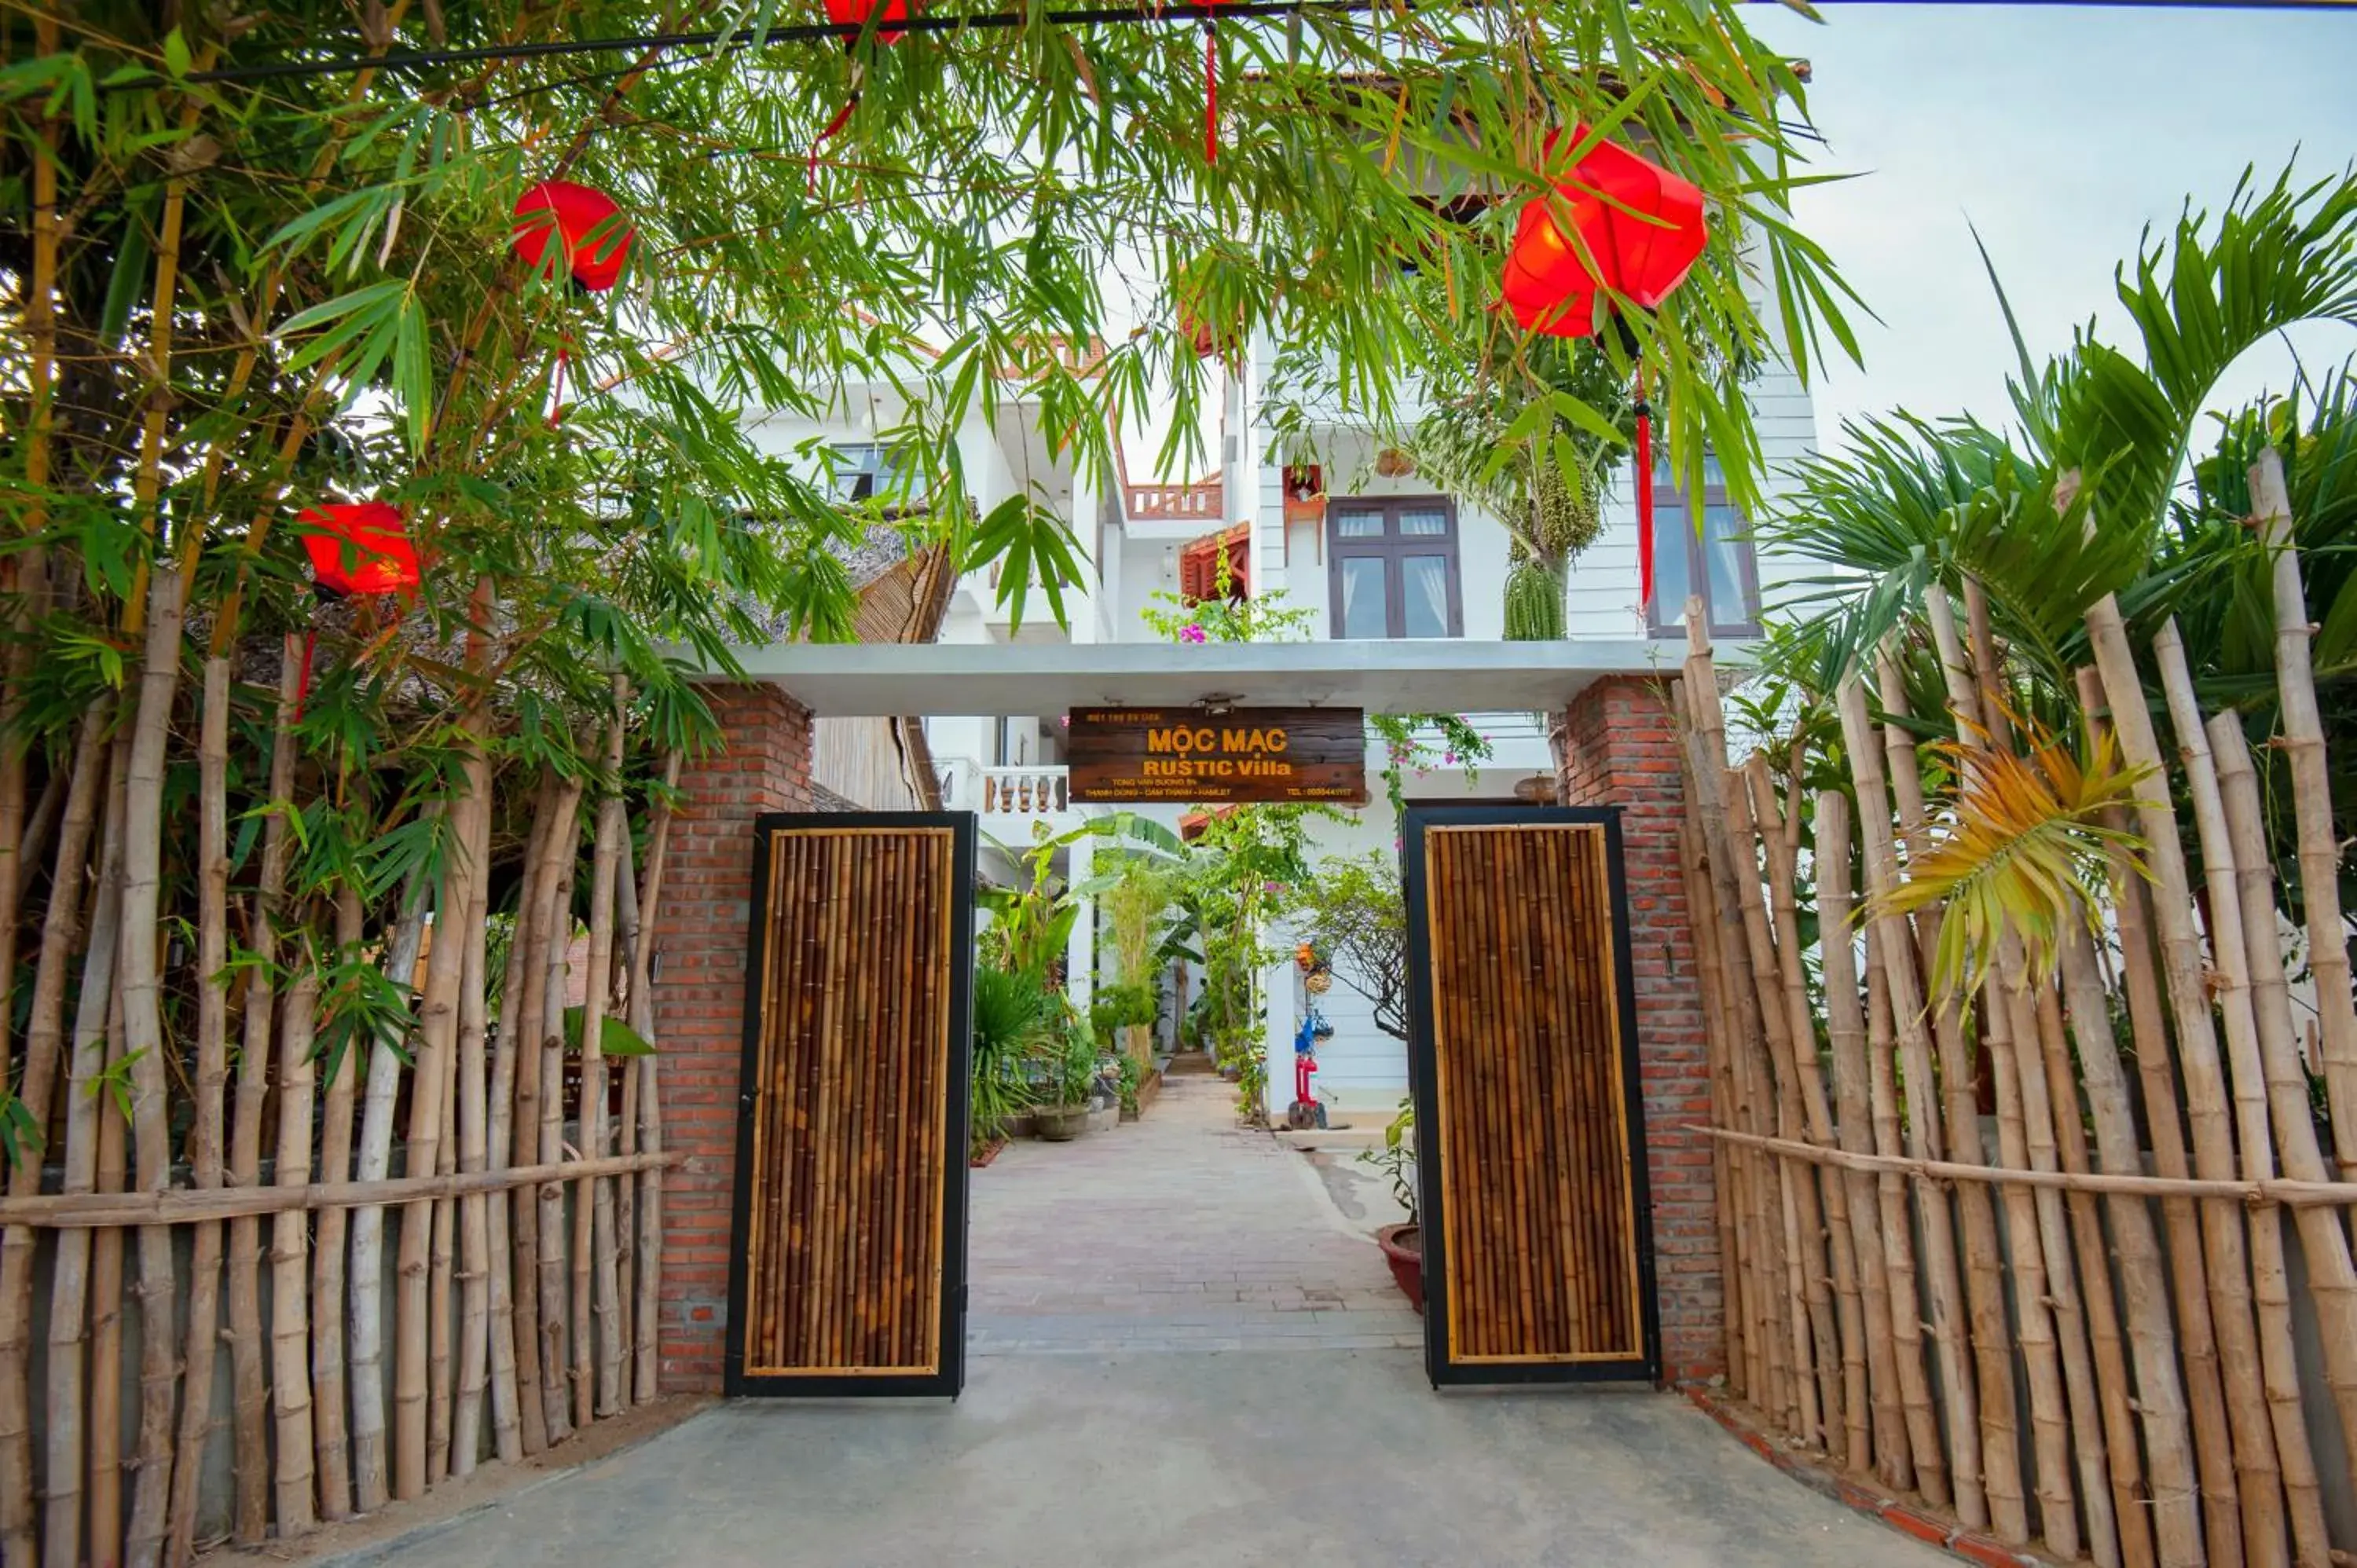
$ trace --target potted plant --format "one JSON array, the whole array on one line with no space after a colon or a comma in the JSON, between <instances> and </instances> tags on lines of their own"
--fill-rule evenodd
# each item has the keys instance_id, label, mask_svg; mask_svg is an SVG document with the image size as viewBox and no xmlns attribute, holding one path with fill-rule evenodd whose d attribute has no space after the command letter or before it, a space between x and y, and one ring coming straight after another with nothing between
<instances>
[{"instance_id":1,"label":"potted plant","mask_svg":"<svg viewBox=\"0 0 2357 1568\"><path fill-rule=\"evenodd\" d=\"M1058 1142L1072 1140L1085 1131L1092 1097L1099 1079L1099 1057L1092 1033L1083 1026L1068 1027L1048 1057L1040 1100L1033 1111L1033 1133L1043 1141Z\"/></svg>"},{"instance_id":2,"label":"potted plant","mask_svg":"<svg viewBox=\"0 0 2357 1568\"><path fill-rule=\"evenodd\" d=\"M1412 1099L1404 1098L1393 1121L1386 1126L1383 1146L1361 1153L1360 1160L1384 1172L1391 1181L1394 1197L1408 1216L1406 1222L1381 1228L1375 1235L1396 1283L1420 1315L1424 1309L1419 1218L1415 1175L1414 1112Z\"/></svg>"},{"instance_id":3,"label":"potted plant","mask_svg":"<svg viewBox=\"0 0 2357 1568\"><path fill-rule=\"evenodd\" d=\"M1032 1098L1028 1069L1038 1056L1052 1016L1050 1001L1038 975L982 963L975 970L973 996L971 1075L971 1120L974 1156L984 1159L1006 1135L1008 1122L1029 1107Z\"/></svg>"}]
</instances>

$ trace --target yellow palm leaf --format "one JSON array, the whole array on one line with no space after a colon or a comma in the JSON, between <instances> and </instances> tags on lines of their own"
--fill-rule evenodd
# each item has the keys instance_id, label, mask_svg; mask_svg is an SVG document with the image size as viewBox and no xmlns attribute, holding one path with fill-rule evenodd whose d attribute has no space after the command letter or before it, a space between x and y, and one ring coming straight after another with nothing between
<instances>
[{"instance_id":1,"label":"yellow palm leaf","mask_svg":"<svg viewBox=\"0 0 2357 1568\"><path fill-rule=\"evenodd\" d=\"M2126 766L2108 731L2090 743L2083 757L2035 725L2015 720L2028 754L1990 746L1985 734L1932 746L1958 783L1932 850L1915 862L1887 904L1888 912L1907 913L1943 900L1947 907L1931 979L1935 992L1967 1000L1986 979L2004 935L2018 938L2035 980L2050 975L2066 920L2077 918L2094 930L2108 854L2120 849L2139 875L2146 875L2140 838L2102 821L2108 810L2137 808L2136 788L2151 770Z\"/></svg>"}]
</instances>

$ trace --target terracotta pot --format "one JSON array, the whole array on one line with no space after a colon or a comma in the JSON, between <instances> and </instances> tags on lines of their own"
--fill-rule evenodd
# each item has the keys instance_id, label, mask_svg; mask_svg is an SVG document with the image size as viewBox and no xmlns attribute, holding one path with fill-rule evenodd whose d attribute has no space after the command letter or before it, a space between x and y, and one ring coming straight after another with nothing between
<instances>
[{"instance_id":1,"label":"terracotta pot","mask_svg":"<svg viewBox=\"0 0 2357 1568\"><path fill-rule=\"evenodd\" d=\"M1419 1227L1414 1224L1386 1226L1375 1233L1377 1244L1383 1253L1395 1282L1419 1316L1425 1311L1421 1264Z\"/></svg>"}]
</instances>

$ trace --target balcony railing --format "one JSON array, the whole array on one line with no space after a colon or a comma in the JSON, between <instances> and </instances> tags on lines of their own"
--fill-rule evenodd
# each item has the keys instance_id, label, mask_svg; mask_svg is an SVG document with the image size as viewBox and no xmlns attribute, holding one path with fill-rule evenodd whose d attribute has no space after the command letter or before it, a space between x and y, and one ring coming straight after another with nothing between
<instances>
[{"instance_id":1,"label":"balcony railing","mask_svg":"<svg viewBox=\"0 0 2357 1568\"><path fill-rule=\"evenodd\" d=\"M1081 816L1071 800L1068 769L1061 766L982 767L963 759L942 770L942 804L946 809L974 811L982 820L984 828L1004 840L1009 824L1042 822L1056 829L1075 825Z\"/></svg>"},{"instance_id":2,"label":"balcony railing","mask_svg":"<svg viewBox=\"0 0 2357 1568\"><path fill-rule=\"evenodd\" d=\"M1127 489L1129 520L1138 522L1167 521L1219 521L1224 517L1223 483L1213 479L1189 484L1168 484L1129 485Z\"/></svg>"}]
</instances>

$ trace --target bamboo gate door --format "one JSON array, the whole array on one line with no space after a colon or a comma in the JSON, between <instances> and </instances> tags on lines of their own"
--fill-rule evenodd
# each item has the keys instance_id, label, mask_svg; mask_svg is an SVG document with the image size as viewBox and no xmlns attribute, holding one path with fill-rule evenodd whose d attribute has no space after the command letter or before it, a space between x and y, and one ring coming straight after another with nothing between
<instances>
[{"instance_id":1,"label":"bamboo gate door","mask_svg":"<svg viewBox=\"0 0 2357 1568\"><path fill-rule=\"evenodd\" d=\"M975 830L971 813L771 814L757 820L725 1374L730 1394L954 1397L962 1388L965 1286L967 1083Z\"/></svg>"},{"instance_id":2,"label":"bamboo gate door","mask_svg":"<svg viewBox=\"0 0 2357 1568\"><path fill-rule=\"evenodd\" d=\"M1434 1385L1658 1379L1659 1353L1620 822L1614 810L1506 806L1409 809L1402 844L1410 950L1411 1073L1416 1133L1427 1371Z\"/></svg>"}]
</instances>

